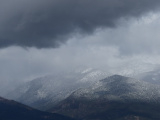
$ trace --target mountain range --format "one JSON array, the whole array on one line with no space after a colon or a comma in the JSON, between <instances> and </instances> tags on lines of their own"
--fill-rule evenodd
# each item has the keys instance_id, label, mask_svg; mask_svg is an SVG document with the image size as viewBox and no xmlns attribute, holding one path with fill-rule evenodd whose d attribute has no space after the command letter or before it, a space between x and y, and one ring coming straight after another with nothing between
<instances>
[{"instance_id":1,"label":"mountain range","mask_svg":"<svg viewBox=\"0 0 160 120\"><path fill-rule=\"evenodd\" d=\"M51 75L35 79L19 87L7 95L6 94L7 98L13 99L22 103L38 109L52 113L62 114L63 115L68 116L74 119L83 120L160 120L160 84L159 79L160 73L159 69L153 71L141 73L131 78L120 75L111 75L96 69L85 69L87 70L72 72L68 72L57 75Z\"/></svg>"},{"instance_id":2,"label":"mountain range","mask_svg":"<svg viewBox=\"0 0 160 120\"><path fill-rule=\"evenodd\" d=\"M15 100L22 103L33 107L37 109L44 110L46 110L53 106L62 100L68 97L71 93L80 88L85 88L93 84L97 81L106 77L108 74L102 71L96 69L88 68L86 69L79 69L75 71L71 71L63 73L59 73L58 75L53 74L53 75L44 76L44 77L37 78L18 87L14 90L4 96L6 98Z\"/></svg>"}]
</instances>

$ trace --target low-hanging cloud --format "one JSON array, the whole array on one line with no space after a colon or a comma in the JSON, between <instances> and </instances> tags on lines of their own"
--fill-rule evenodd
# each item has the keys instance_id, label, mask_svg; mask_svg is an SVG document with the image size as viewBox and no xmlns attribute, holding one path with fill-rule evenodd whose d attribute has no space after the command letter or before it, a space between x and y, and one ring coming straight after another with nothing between
<instances>
[{"instance_id":1,"label":"low-hanging cloud","mask_svg":"<svg viewBox=\"0 0 160 120\"><path fill-rule=\"evenodd\" d=\"M67 39L72 33L79 32L83 34L88 34L92 33L95 29L99 28L114 27L117 25L117 21L122 18L139 17L144 14L148 12L156 10L160 4L160 0L100 0L43 0L0 0L0 48L9 46L16 45L24 47L35 47L39 48L56 47L60 44L66 41Z\"/></svg>"}]
</instances>

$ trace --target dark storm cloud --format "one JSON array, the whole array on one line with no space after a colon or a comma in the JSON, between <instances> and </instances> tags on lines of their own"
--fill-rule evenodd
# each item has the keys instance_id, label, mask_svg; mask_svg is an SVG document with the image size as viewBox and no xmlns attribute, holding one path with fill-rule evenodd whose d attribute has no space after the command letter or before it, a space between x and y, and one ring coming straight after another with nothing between
<instances>
[{"instance_id":1,"label":"dark storm cloud","mask_svg":"<svg viewBox=\"0 0 160 120\"><path fill-rule=\"evenodd\" d=\"M39 48L48 47L57 47L61 43L65 42L70 35L75 32L79 32L82 34L89 34L93 32L97 28L115 27L118 20L122 18L138 17L150 11L154 11L158 8L160 4L160 0L0 0L0 47L5 47L13 45L16 45L25 47L29 47L34 46Z\"/></svg>"}]
</instances>

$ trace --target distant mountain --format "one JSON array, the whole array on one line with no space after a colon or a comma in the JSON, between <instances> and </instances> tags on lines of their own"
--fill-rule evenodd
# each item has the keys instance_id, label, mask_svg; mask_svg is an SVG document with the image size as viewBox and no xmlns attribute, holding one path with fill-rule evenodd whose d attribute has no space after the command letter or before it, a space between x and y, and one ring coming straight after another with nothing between
<instances>
[{"instance_id":1,"label":"distant mountain","mask_svg":"<svg viewBox=\"0 0 160 120\"><path fill-rule=\"evenodd\" d=\"M3 120L72 120L74 119L57 114L48 113L46 112L42 112L38 110L36 110L24 105L11 100L8 100L0 97L0 119Z\"/></svg>"},{"instance_id":2,"label":"distant mountain","mask_svg":"<svg viewBox=\"0 0 160 120\"><path fill-rule=\"evenodd\" d=\"M151 84L131 78L118 75L114 75L101 80L96 83L88 88L82 89L77 90L71 94L68 98L63 101L56 106L48 110L48 111L53 112L55 112L70 116L71 117L80 119L85 120L159 120L160 118L160 86Z\"/></svg>"},{"instance_id":3,"label":"distant mountain","mask_svg":"<svg viewBox=\"0 0 160 120\"><path fill-rule=\"evenodd\" d=\"M142 73L135 76L135 78L148 82L154 84L159 84L160 86L160 69L158 69L151 71Z\"/></svg>"},{"instance_id":4,"label":"distant mountain","mask_svg":"<svg viewBox=\"0 0 160 120\"><path fill-rule=\"evenodd\" d=\"M160 86L158 85L151 84L144 81L139 80L132 78L122 76L118 75L114 75L98 81L94 84L88 87L88 88L76 90L71 96L78 97L82 97L88 99L98 99L103 97L103 99L112 100L120 100L122 101L131 99L132 100L137 101L141 100L150 102L151 101L158 102L158 101L160 97Z\"/></svg>"},{"instance_id":5,"label":"distant mountain","mask_svg":"<svg viewBox=\"0 0 160 120\"><path fill-rule=\"evenodd\" d=\"M80 69L73 71L70 72L70 71L64 73L60 73L57 75L50 75L43 77L38 78L33 80L32 81L22 85L15 90L11 92L5 96L6 98L13 99L24 104L28 105L41 110L46 110L55 105L62 100L63 100L69 96L72 92L80 88L85 88L96 83L99 80L104 78L109 75L108 74L99 70L90 68L86 68L88 69Z\"/></svg>"}]
</instances>

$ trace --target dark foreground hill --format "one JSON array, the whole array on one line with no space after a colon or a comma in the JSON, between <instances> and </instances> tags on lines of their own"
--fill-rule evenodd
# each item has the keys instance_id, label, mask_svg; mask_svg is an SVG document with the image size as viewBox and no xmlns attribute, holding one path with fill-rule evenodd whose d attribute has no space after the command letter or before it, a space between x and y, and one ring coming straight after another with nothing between
<instances>
[{"instance_id":1,"label":"dark foreground hill","mask_svg":"<svg viewBox=\"0 0 160 120\"><path fill-rule=\"evenodd\" d=\"M18 103L14 101L8 100L0 97L0 120L74 120L68 117L62 116L64 115L55 114L44 112L42 112L38 110L36 110L22 104Z\"/></svg>"},{"instance_id":2,"label":"dark foreground hill","mask_svg":"<svg viewBox=\"0 0 160 120\"><path fill-rule=\"evenodd\" d=\"M130 78L117 75L115 75L102 80L101 80L96 84L86 89L80 89L76 91L58 105L55 107L50 109L49 111L51 112L55 112L70 116L70 117L77 118L83 120L160 120L160 87L158 86L153 85Z\"/></svg>"}]
</instances>

